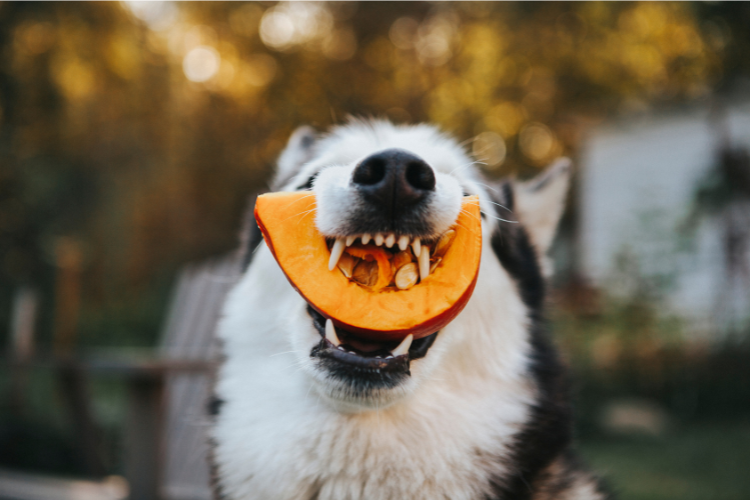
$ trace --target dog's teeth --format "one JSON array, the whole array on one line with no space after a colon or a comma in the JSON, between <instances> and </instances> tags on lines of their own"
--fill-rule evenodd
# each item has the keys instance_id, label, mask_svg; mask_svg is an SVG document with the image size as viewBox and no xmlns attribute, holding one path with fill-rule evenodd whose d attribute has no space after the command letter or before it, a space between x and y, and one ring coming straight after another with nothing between
<instances>
[{"instance_id":1,"label":"dog's teeth","mask_svg":"<svg viewBox=\"0 0 750 500\"><path fill-rule=\"evenodd\" d=\"M399 238L398 244L401 251L402 251L406 250L409 244L409 237L404 235Z\"/></svg>"},{"instance_id":2,"label":"dog's teeth","mask_svg":"<svg viewBox=\"0 0 750 500\"><path fill-rule=\"evenodd\" d=\"M421 243L420 238L415 238L412 243L412 247L414 255L418 257L420 255L421 249Z\"/></svg>"},{"instance_id":3,"label":"dog's teeth","mask_svg":"<svg viewBox=\"0 0 750 500\"><path fill-rule=\"evenodd\" d=\"M325 338L335 346L340 346L340 341L336 335L335 328L333 324L331 319L327 319L325 327Z\"/></svg>"},{"instance_id":4,"label":"dog's teeth","mask_svg":"<svg viewBox=\"0 0 750 500\"><path fill-rule=\"evenodd\" d=\"M392 233L388 235L389 236L385 239L385 243L388 248L394 247L393 246L394 244L396 239L394 234Z\"/></svg>"},{"instance_id":5,"label":"dog's teeth","mask_svg":"<svg viewBox=\"0 0 750 500\"><path fill-rule=\"evenodd\" d=\"M386 359L393 359L393 356L391 355L389 355L384 358Z\"/></svg>"},{"instance_id":6,"label":"dog's teeth","mask_svg":"<svg viewBox=\"0 0 750 500\"><path fill-rule=\"evenodd\" d=\"M382 245L384 240L384 235L383 237L382 233L377 233L379 234L376 234L374 239L377 246L381 246Z\"/></svg>"},{"instance_id":7,"label":"dog's teeth","mask_svg":"<svg viewBox=\"0 0 750 500\"><path fill-rule=\"evenodd\" d=\"M364 233L366 234L362 235L361 240L362 244L364 245L368 244L371 239L371 235L368 233Z\"/></svg>"},{"instance_id":8,"label":"dog's teeth","mask_svg":"<svg viewBox=\"0 0 750 500\"><path fill-rule=\"evenodd\" d=\"M382 356L378 355L374 357L377 359L382 359Z\"/></svg>"},{"instance_id":9,"label":"dog's teeth","mask_svg":"<svg viewBox=\"0 0 750 500\"><path fill-rule=\"evenodd\" d=\"M426 279L429 275L430 269L430 258L429 247L423 246L420 251L418 259L420 278L422 280Z\"/></svg>"},{"instance_id":10,"label":"dog's teeth","mask_svg":"<svg viewBox=\"0 0 750 500\"><path fill-rule=\"evenodd\" d=\"M329 270L333 270L336 266L343 252L346 247L344 239L340 238L337 238L331 250L331 253L329 261Z\"/></svg>"},{"instance_id":11,"label":"dog's teeth","mask_svg":"<svg viewBox=\"0 0 750 500\"><path fill-rule=\"evenodd\" d=\"M409 334L391 353L394 357L402 355L407 354L413 340L413 335Z\"/></svg>"},{"instance_id":12,"label":"dog's teeth","mask_svg":"<svg viewBox=\"0 0 750 500\"><path fill-rule=\"evenodd\" d=\"M354 236L348 236L346 239L346 246L348 247L352 245L356 239L358 237Z\"/></svg>"}]
</instances>

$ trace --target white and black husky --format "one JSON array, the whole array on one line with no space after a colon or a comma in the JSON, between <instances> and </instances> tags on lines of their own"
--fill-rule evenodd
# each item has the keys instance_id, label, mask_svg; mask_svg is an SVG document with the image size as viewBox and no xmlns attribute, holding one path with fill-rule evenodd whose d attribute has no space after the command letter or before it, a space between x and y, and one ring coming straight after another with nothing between
<instances>
[{"instance_id":1,"label":"white and black husky","mask_svg":"<svg viewBox=\"0 0 750 500\"><path fill-rule=\"evenodd\" d=\"M491 187L483 183L474 163L454 140L429 126L396 126L384 121L353 121L319 138L308 127L297 130L279 160L273 190L313 190L317 198L317 226L327 238L370 235L372 239L434 239L454 224L464 195L479 194L482 212L483 252L476 290L462 313L444 329L412 343L407 354L386 359L394 344L366 342L345 331L337 331L346 352L325 340L326 321L293 290L265 244L250 245L247 270L228 298L219 328L225 359L218 375L212 434L214 478L219 499L377 500L458 499L600 500L608 498L595 479L580 467L571 452L571 416L564 371L547 337L544 321L546 258L563 206L569 180L568 160L559 161L538 178L524 183L510 181Z\"/></svg>"}]
</instances>

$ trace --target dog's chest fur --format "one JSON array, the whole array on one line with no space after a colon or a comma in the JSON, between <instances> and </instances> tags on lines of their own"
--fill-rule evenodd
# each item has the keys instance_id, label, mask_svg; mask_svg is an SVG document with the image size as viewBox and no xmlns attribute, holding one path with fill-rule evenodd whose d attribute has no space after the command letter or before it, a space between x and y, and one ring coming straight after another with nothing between
<instances>
[{"instance_id":1,"label":"dog's chest fur","mask_svg":"<svg viewBox=\"0 0 750 500\"><path fill-rule=\"evenodd\" d=\"M526 340L522 331L516 326L526 312L520 302L498 300L489 284L493 280L507 279L488 250L475 294L463 314L440 334L455 339L446 348L457 350L445 363L433 368L429 381L403 401L384 409L361 413L339 412L320 398L297 369L294 354L275 327L304 316L304 302L297 298L276 267L261 265L271 259L264 247L256 257L257 263L239 285L227 305L227 316L222 328L228 358L222 370L216 393L225 401L214 432L216 460L222 471L221 488L228 498L321 499L477 499L489 494L490 481L504 474L512 440L528 416L528 408L535 395L524 375ZM478 362L486 352L498 353L498 359ZM419 362L427 362L430 356L414 363L414 370L420 369ZM260 333L256 324L268 325ZM498 326L506 335L496 335ZM487 308L486 300L497 305Z\"/></svg>"}]
</instances>

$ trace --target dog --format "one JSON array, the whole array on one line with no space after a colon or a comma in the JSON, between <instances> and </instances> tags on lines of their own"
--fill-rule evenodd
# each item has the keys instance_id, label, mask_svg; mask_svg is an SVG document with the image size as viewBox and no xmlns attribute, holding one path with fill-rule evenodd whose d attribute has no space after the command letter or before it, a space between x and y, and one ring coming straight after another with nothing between
<instances>
[{"instance_id":1,"label":"dog","mask_svg":"<svg viewBox=\"0 0 750 500\"><path fill-rule=\"evenodd\" d=\"M389 234L427 241L436 239L456 222L464 195L479 195L482 218L482 255L476 287L464 310L444 329L410 343L407 357L386 359L389 365L376 372L369 363L373 353L394 345L372 345L348 332L336 331L349 352L346 356L332 356L326 340L326 320L292 288L253 224L254 235L247 246L246 271L227 299L218 329L225 359L217 375L211 441L216 496L229 500L267 499L332 500L437 500L603 500L610 497L596 477L582 466L571 450L571 414L565 370L549 340L544 318L545 280L552 270L547 254L563 210L571 169L569 160L561 159L531 181L510 180L492 185L481 176L475 163L455 140L430 125L394 125L384 120L353 120L320 136L306 126L294 132L279 159L272 191L313 190L317 200L316 227L326 238L365 237L388 241Z\"/></svg>"}]
</instances>

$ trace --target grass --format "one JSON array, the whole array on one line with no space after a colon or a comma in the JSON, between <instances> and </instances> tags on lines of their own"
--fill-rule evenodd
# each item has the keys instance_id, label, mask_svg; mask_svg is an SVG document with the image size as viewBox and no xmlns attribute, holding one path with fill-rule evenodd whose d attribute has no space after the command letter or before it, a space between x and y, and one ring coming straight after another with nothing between
<instances>
[{"instance_id":1,"label":"grass","mask_svg":"<svg viewBox=\"0 0 750 500\"><path fill-rule=\"evenodd\" d=\"M592 468L606 478L611 488L621 500L746 500L750 498L750 419L743 422L717 423L694 423L671 430L662 437L628 436L617 437L611 436L597 437L591 436L580 443L580 450Z\"/></svg>"}]
</instances>

